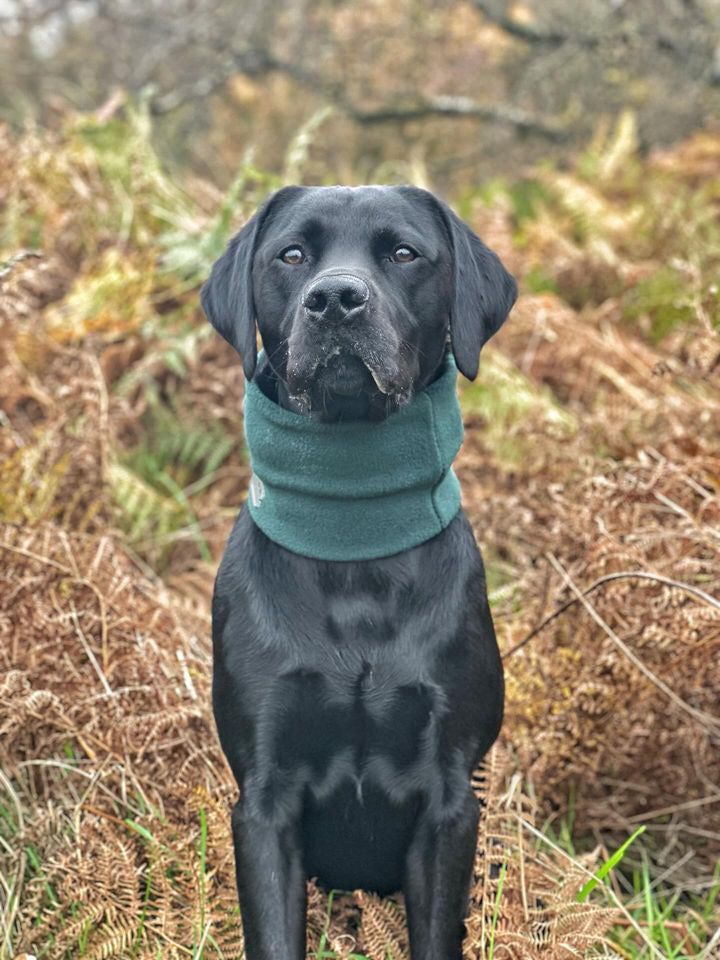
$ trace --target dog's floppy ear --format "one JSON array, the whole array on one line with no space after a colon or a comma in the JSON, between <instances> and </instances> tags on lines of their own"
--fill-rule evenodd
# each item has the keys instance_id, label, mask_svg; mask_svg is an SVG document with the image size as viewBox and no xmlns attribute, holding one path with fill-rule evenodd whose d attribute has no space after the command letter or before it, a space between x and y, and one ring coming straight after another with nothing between
<instances>
[{"instance_id":1,"label":"dog's floppy ear","mask_svg":"<svg viewBox=\"0 0 720 960\"><path fill-rule=\"evenodd\" d=\"M210 276L201 290L201 303L207 317L217 331L236 349L242 358L245 377L248 381L253 377L257 360L256 331L256 313L253 295L252 274L253 257L260 231L272 208L301 188L287 187L275 193L229 242L225 251L213 266Z\"/></svg>"},{"instance_id":2,"label":"dog's floppy ear","mask_svg":"<svg viewBox=\"0 0 720 960\"><path fill-rule=\"evenodd\" d=\"M454 263L454 290L450 320L450 337L456 364L461 373L470 380L474 380L478 372L480 351L483 345L504 323L517 297L517 285L496 254L488 248L472 230L447 206L441 203L440 207L452 244Z\"/></svg>"},{"instance_id":3,"label":"dog's floppy ear","mask_svg":"<svg viewBox=\"0 0 720 960\"><path fill-rule=\"evenodd\" d=\"M214 327L240 354L246 379L251 380L255 370L257 357L255 312L252 287L252 261L257 236L262 217L262 211L254 216L229 242L225 252L214 264L209 278L203 286L201 293L201 301L204 312Z\"/></svg>"}]
</instances>

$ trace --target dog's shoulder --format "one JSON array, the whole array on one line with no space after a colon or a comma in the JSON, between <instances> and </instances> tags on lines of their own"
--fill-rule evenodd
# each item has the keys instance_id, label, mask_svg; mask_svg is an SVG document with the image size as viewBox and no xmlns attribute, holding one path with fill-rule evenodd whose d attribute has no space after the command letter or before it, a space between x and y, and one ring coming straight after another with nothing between
<instances>
[{"instance_id":1,"label":"dog's shoulder","mask_svg":"<svg viewBox=\"0 0 720 960\"><path fill-rule=\"evenodd\" d=\"M340 645L351 634L355 641L387 642L412 623L439 642L466 626L474 633L476 623L485 627L489 619L483 563L469 523L462 510L439 535L407 551L375 560L342 562L322 561L297 555L275 544L255 525L247 509L242 511L230 536L216 580L213 613L215 637L227 630L249 632L270 644L285 643L291 635L296 645L306 639L315 644L320 636Z\"/></svg>"}]
</instances>

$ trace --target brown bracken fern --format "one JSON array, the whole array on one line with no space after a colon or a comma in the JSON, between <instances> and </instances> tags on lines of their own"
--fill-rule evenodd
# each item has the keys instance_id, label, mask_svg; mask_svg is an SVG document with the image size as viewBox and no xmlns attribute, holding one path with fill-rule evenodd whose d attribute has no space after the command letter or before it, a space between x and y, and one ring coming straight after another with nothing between
<instances>
[{"instance_id":1,"label":"brown bracken fern","mask_svg":"<svg viewBox=\"0 0 720 960\"><path fill-rule=\"evenodd\" d=\"M47 960L82 958L227 960L243 956L228 820L236 789L216 740L210 709L209 597L216 561L244 494L248 469L241 450L242 372L232 349L205 334L195 291L159 270L166 227L156 211L191 203L163 174L133 113L123 120L77 119L54 133L0 131L0 415L0 858L6 947ZM719 614L698 592L720 598L720 342L717 335L717 196L720 144L711 134L641 163L631 152L632 133L627 122L576 171L540 172L542 203L534 217L518 219L513 193L472 211L475 227L531 287L539 266L548 280L545 293L525 293L488 352L479 383L462 388L467 437L458 463L466 508L485 553L494 617L506 660L507 706L502 740L475 778L482 813L467 930L467 960L587 958L600 951L613 916L598 889L588 903L575 900L596 858L570 858L537 833L547 817L573 812L576 837L619 844L641 822L650 824L642 845L652 873L687 885L710 875L720 853ZM358 893L328 894L309 883L308 949L382 960L408 958L403 903ZM600 581L583 606L575 595ZM208 217L187 208L200 230Z\"/></svg>"}]
</instances>

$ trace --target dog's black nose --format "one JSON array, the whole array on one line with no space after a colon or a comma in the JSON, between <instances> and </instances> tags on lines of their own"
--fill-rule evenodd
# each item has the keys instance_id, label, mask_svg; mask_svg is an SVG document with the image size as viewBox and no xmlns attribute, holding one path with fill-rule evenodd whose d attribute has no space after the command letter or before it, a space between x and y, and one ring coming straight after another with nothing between
<instances>
[{"instance_id":1,"label":"dog's black nose","mask_svg":"<svg viewBox=\"0 0 720 960\"><path fill-rule=\"evenodd\" d=\"M306 314L312 318L344 321L352 318L362 311L369 298L370 293L368 285L360 278L350 274L332 274L317 279L309 285L303 297L303 304Z\"/></svg>"}]
</instances>

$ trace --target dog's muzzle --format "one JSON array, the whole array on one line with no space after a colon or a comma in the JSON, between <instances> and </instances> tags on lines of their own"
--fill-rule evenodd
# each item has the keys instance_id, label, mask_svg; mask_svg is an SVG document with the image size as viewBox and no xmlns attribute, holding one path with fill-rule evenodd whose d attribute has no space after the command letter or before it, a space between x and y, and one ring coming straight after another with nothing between
<instances>
[{"instance_id":1,"label":"dog's muzzle","mask_svg":"<svg viewBox=\"0 0 720 960\"><path fill-rule=\"evenodd\" d=\"M409 389L399 376L397 338L389 324L383 325L378 312L380 305L370 281L348 269L336 268L322 273L309 282L300 299L299 309L289 340L287 379L290 396L307 410L324 408L329 393L348 397L379 395L395 398L398 403L403 403L409 396Z\"/></svg>"}]
</instances>

